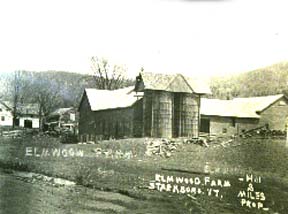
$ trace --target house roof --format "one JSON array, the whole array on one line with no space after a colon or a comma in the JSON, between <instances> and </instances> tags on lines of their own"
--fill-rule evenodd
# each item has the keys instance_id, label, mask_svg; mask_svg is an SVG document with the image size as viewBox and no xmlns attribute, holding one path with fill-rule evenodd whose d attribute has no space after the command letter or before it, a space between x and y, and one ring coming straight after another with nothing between
<instances>
[{"instance_id":1,"label":"house roof","mask_svg":"<svg viewBox=\"0 0 288 214\"><path fill-rule=\"evenodd\" d=\"M11 103L7 101L0 100L0 104L6 108L7 110L11 111L12 107L11 109Z\"/></svg>"},{"instance_id":2,"label":"house roof","mask_svg":"<svg viewBox=\"0 0 288 214\"><path fill-rule=\"evenodd\" d=\"M23 115L27 114L34 115L38 115L39 113L39 106L38 104L30 103L19 103L17 106L17 114ZM1 104L5 106L8 110L13 111L13 103L8 101L0 101Z\"/></svg>"},{"instance_id":3,"label":"house roof","mask_svg":"<svg viewBox=\"0 0 288 214\"><path fill-rule=\"evenodd\" d=\"M23 115L28 115L26 114L33 115L39 115L39 106L38 104L34 104L30 103L28 104L20 104L17 108L17 110L18 114Z\"/></svg>"},{"instance_id":4,"label":"house roof","mask_svg":"<svg viewBox=\"0 0 288 214\"><path fill-rule=\"evenodd\" d=\"M132 106L137 100L137 98L136 94L140 94L133 91L134 87L133 85L132 87L122 88L124 89L112 90L102 90L89 88L85 89L85 92L92 111L104 110L108 109L123 108Z\"/></svg>"},{"instance_id":5,"label":"house roof","mask_svg":"<svg viewBox=\"0 0 288 214\"><path fill-rule=\"evenodd\" d=\"M69 110L73 110L73 107L68 107L70 108L59 108L54 111L50 114L50 116L55 115L59 115L66 114L64 113L71 111Z\"/></svg>"},{"instance_id":6,"label":"house roof","mask_svg":"<svg viewBox=\"0 0 288 214\"><path fill-rule=\"evenodd\" d=\"M207 83L206 84L204 80L201 80L196 78L186 77L180 74L165 74L146 72L140 72L139 78L140 77L141 77L143 81L144 85L144 91L145 89L156 90L161 90L175 92L195 93L202 94L210 94L211 92L209 87Z\"/></svg>"},{"instance_id":7,"label":"house roof","mask_svg":"<svg viewBox=\"0 0 288 214\"><path fill-rule=\"evenodd\" d=\"M201 105L200 112L202 115L217 116L229 117L248 118L260 118L260 115L257 113L260 113L284 96L282 93L277 95L265 96L259 97L237 98L230 100L209 99L205 98L201 98Z\"/></svg>"}]
</instances>

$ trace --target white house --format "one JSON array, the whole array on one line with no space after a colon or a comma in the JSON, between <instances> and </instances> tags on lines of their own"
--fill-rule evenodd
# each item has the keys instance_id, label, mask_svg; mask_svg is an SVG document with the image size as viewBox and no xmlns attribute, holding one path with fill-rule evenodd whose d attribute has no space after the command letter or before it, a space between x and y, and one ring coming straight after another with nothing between
<instances>
[{"instance_id":1,"label":"white house","mask_svg":"<svg viewBox=\"0 0 288 214\"><path fill-rule=\"evenodd\" d=\"M12 126L13 122L13 117L11 109L9 106L9 103L7 106L7 102L1 101L0 102L0 126Z\"/></svg>"},{"instance_id":2,"label":"white house","mask_svg":"<svg viewBox=\"0 0 288 214\"><path fill-rule=\"evenodd\" d=\"M37 104L22 104L17 107L17 117L15 122L15 126L17 127L28 128L39 128L39 123L40 125L39 118L39 108ZM13 115L12 111L13 109L12 104L6 101L0 101L0 127L12 127L13 125Z\"/></svg>"}]
</instances>

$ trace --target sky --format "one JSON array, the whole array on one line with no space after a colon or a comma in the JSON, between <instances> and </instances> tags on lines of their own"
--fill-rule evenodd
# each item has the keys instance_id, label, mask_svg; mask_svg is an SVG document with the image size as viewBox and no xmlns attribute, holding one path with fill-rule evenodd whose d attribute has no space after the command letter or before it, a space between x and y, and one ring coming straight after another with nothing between
<instances>
[{"instance_id":1,"label":"sky","mask_svg":"<svg viewBox=\"0 0 288 214\"><path fill-rule=\"evenodd\" d=\"M141 67L146 71L165 73L181 73L192 76L207 76L222 75L247 71L288 60L288 29L287 25L288 17L287 8L288 4L287 0L124 0L24 0L11 0L7 1L0 1L0 72L11 72L15 70L31 70L35 71L56 70L87 73L91 72L91 57L94 56L107 58L111 63L125 65L128 69L128 75L133 77L139 72Z\"/></svg>"}]
</instances>

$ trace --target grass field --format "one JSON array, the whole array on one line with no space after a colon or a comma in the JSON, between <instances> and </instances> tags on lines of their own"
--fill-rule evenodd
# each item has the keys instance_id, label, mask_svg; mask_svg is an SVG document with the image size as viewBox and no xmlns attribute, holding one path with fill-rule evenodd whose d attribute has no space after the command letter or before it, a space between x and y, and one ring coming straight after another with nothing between
<instances>
[{"instance_id":1,"label":"grass field","mask_svg":"<svg viewBox=\"0 0 288 214\"><path fill-rule=\"evenodd\" d=\"M104 141L94 145L60 145L57 139L47 138L9 139L0 139L0 161L2 168L12 168L20 170L37 172L52 176L70 179L88 187L109 191L118 192L153 204L162 209L164 213L267 213L287 213L288 209L288 168L287 164L288 156L288 150L285 146L284 140L268 139L242 139L237 143L225 148L221 146L207 148L192 144L179 144L176 151L168 158L155 155L150 157L145 156L145 150L144 139L130 139L115 141ZM219 188L223 198L211 197L206 194L189 197L185 194L161 192L148 189L149 183L155 179L155 174L178 177L193 178L197 177L203 181L207 177L214 179L229 180L232 186L228 188ZM254 183L254 188L265 193L265 206L269 207L269 211L262 211L255 208L242 207L237 196L239 191L247 188L247 184L239 182L238 178L243 177L249 172L256 176L261 176L261 184ZM83 150L83 157L77 157L25 156L27 147L37 148L39 152L43 148L54 148ZM101 156L94 151L100 148L110 154ZM130 156L117 156L115 151L120 151Z\"/></svg>"}]
</instances>

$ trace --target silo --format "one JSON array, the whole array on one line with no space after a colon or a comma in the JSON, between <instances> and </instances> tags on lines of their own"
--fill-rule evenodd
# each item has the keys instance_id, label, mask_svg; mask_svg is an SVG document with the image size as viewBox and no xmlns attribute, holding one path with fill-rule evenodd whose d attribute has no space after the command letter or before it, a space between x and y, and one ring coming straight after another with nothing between
<instances>
[{"instance_id":1,"label":"silo","mask_svg":"<svg viewBox=\"0 0 288 214\"><path fill-rule=\"evenodd\" d=\"M199 110L199 98L197 95L182 93L180 105L181 105L181 136L184 137L198 137L198 130Z\"/></svg>"},{"instance_id":2,"label":"silo","mask_svg":"<svg viewBox=\"0 0 288 214\"><path fill-rule=\"evenodd\" d=\"M153 111L152 118L152 136L155 137L160 137L171 138L172 136L172 127L173 107L173 95L171 92L161 91L154 91L154 95L152 101L152 113Z\"/></svg>"}]
</instances>

